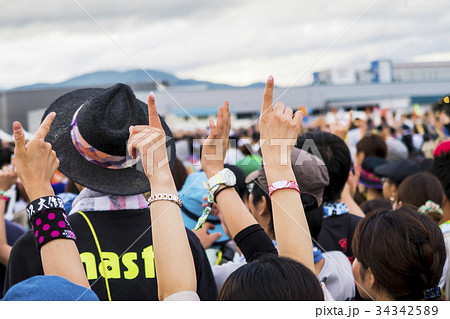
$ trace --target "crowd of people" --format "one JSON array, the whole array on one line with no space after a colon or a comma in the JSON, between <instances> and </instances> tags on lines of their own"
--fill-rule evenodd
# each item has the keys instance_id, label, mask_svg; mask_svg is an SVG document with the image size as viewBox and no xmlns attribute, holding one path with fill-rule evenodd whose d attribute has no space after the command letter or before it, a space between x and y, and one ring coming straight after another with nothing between
<instances>
[{"instance_id":1,"label":"crowd of people","mask_svg":"<svg viewBox=\"0 0 450 319\"><path fill-rule=\"evenodd\" d=\"M233 129L228 100L217 109L217 122L210 121L210 126L193 132L172 131L158 114L154 95L150 93L147 104L137 100L130 87L121 83L105 89L79 89L63 95L49 106L33 139L26 140L20 122L13 122L14 144L2 143L0 159L0 294L4 300L293 300L340 301L367 300L383 301L450 300L450 274L447 257L450 250L450 101L446 96L425 112L394 116L367 111L364 119L349 111L344 122L333 112L306 125L307 108L293 109L273 99L274 78L268 76L258 123L247 129Z\"/></svg>"}]
</instances>

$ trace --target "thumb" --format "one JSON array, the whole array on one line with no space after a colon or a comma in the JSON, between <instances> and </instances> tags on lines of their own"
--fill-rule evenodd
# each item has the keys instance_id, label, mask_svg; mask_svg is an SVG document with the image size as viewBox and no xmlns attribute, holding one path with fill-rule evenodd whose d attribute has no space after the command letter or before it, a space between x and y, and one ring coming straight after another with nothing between
<instances>
[{"instance_id":1,"label":"thumb","mask_svg":"<svg viewBox=\"0 0 450 319\"><path fill-rule=\"evenodd\" d=\"M25 135L21 123L17 121L16 120L13 124L13 131L15 142L15 152L16 154L24 151L25 149Z\"/></svg>"},{"instance_id":2,"label":"thumb","mask_svg":"<svg viewBox=\"0 0 450 319\"><path fill-rule=\"evenodd\" d=\"M214 242L221 238L222 237L222 233L216 232L218 233L211 233L210 236L211 240L215 241Z\"/></svg>"}]
</instances>

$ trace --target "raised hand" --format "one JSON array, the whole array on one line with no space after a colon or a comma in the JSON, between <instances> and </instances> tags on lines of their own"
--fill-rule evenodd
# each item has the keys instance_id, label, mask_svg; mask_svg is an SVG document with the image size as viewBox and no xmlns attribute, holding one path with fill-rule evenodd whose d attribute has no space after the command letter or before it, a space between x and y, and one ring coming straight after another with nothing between
<instances>
[{"instance_id":1,"label":"raised hand","mask_svg":"<svg viewBox=\"0 0 450 319\"><path fill-rule=\"evenodd\" d=\"M59 161L50 143L44 141L49 131L52 123L57 113L52 112L44 119L34 137L29 143L25 145L25 137L22 125L17 121L13 123L13 127L15 142L15 164L17 169L17 173L31 201L37 198L54 194L50 181L59 166Z\"/></svg>"},{"instance_id":2,"label":"raised hand","mask_svg":"<svg viewBox=\"0 0 450 319\"><path fill-rule=\"evenodd\" d=\"M347 125L344 125L338 120L330 125L330 132L335 135L339 137L344 141L346 137L353 121L353 112L351 109L349 113L349 118L346 124Z\"/></svg>"},{"instance_id":3,"label":"raised hand","mask_svg":"<svg viewBox=\"0 0 450 319\"><path fill-rule=\"evenodd\" d=\"M261 145L261 149L265 166L288 165L290 162L290 155L300 132L301 124L304 114L300 111L293 112L292 108L286 108L283 103L279 102L272 108L274 80L271 75L267 81L265 89L259 124L260 129Z\"/></svg>"},{"instance_id":4,"label":"raised hand","mask_svg":"<svg viewBox=\"0 0 450 319\"><path fill-rule=\"evenodd\" d=\"M145 173L151 182L155 180L158 176L167 175L167 170L170 170L167 154L165 133L160 120L156 107L154 95L153 92L148 95L148 103L149 125L131 126L130 129L130 137L128 143L128 151L135 160L137 157L137 151L139 151Z\"/></svg>"},{"instance_id":5,"label":"raised hand","mask_svg":"<svg viewBox=\"0 0 450 319\"><path fill-rule=\"evenodd\" d=\"M348 187L348 189L352 198L353 198L356 192L357 187L360 175L360 166L356 164L354 166L354 171L349 173L349 176L347 180L345 188L346 187Z\"/></svg>"},{"instance_id":6,"label":"raised hand","mask_svg":"<svg viewBox=\"0 0 450 319\"><path fill-rule=\"evenodd\" d=\"M207 249L211 247L217 240L221 238L222 234L219 232L212 233L208 232L215 229L215 226L211 223L206 221L202 228L197 231L194 231L194 233L199 239L204 249Z\"/></svg>"},{"instance_id":7,"label":"raised hand","mask_svg":"<svg viewBox=\"0 0 450 319\"><path fill-rule=\"evenodd\" d=\"M202 150L201 161L202 168L209 179L224 168L224 160L228 146L229 135L231 124L230 111L228 101L225 101L222 107L218 107L218 112L217 125L210 119L210 133L207 139L204 141Z\"/></svg>"},{"instance_id":8,"label":"raised hand","mask_svg":"<svg viewBox=\"0 0 450 319\"><path fill-rule=\"evenodd\" d=\"M11 165L10 167L6 167L6 166L2 169L0 169L0 191L6 191L9 189L16 183L17 179L17 174L15 171L15 165L14 158L12 155L11 160Z\"/></svg>"}]
</instances>

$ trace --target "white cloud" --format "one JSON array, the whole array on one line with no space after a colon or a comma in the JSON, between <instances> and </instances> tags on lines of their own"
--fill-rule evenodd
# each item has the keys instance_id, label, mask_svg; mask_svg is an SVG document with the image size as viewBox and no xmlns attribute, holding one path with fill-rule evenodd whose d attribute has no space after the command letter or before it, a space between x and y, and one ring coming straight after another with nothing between
<instances>
[{"instance_id":1,"label":"white cloud","mask_svg":"<svg viewBox=\"0 0 450 319\"><path fill-rule=\"evenodd\" d=\"M281 85L291 85L349 26L373 1L330 0L286 1L185 1L181 0L155 1L130 0L124 1L78 1L142 67L172 72L179 76L236 84L249 84L256 81L264 81L268 74L273 74ZM139 68L135 62L116 45L80 8L73 0L57 0L19 1L1 1L0 22L0 37L2 44L0 55L0 87L8 88L39 82L58 82L83 73L109 69L122 70ZM445 38L450 31L450 13L447 0L435 0L428 2L407 0L391 2L379 0L296 84L310 83L312 71L339 66L363 65L374 59L391 58L395 61L449 60L450 42Z\"/></svg>"}]
</instances>

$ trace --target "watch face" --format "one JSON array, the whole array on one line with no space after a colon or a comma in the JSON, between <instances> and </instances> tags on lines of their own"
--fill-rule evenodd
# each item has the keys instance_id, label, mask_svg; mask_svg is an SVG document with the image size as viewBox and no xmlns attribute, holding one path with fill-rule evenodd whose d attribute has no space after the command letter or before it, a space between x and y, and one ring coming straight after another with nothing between
<instances>
[{"instance_id":1,"label":"watch face","mask_svg":"<svg viewBox=\"0 0 450 319\"><path fill-rule=\"evenodd\" d=\"M223 181L224 181L226 185L235 185L236 183L236 178L233 172L229 169L224 169L222 172Z\"/></svg>"}]
</instances>

